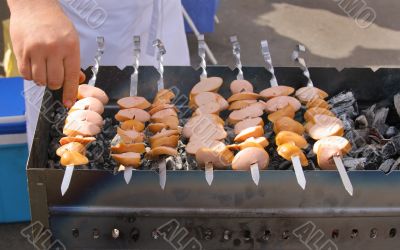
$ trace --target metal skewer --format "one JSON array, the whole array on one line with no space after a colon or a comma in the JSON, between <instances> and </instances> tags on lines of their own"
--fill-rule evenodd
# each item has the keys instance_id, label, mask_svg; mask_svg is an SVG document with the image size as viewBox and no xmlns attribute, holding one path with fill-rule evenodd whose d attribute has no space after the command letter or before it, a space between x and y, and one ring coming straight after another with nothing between
<instances>
[{"instance_id":1,"label":"metal skewer","mask_svg":"<svg viewBox=\"0 0 400 250\"><path fill-rule=\"evenodd\" d=\"M206 61L206 45L204 39L204 34L203 36L202 34L198 36L198 54L201 59L200 67L202 68L202 72L200 76L201 79L207 78ZM214 176L213 165L211 162L209 162L205 164L205 178L209 186L211 186L213 181Z\"/></svg>"},{"instance_id":2,"label":"metal skewer","mask_svg":"<svg viewBox=\"0 0 400 250\"><path fill-rule=\"evenodd\" d=\"M74 165L67 165L65 170L61 186L61 193L63 197L69 187L72 176L74 169Z\"/></svg>"},{"instance_id":3,"label":"metal skewer","mask_svg":"<svg viewBox=\"0 0 400 250\"><path fill-rule=\"evenodd\" d=\"M241 58L240 53L240 45L237 36L230 36L230 41L232 45L233 51L232 49L236 62L236 68L238 69L237 80L244 80L244 75L243 75ZM260 175L258 163L255 163L250 166L250 171L253 182L258 186L259 185Z\"/></svg>"},{"instance_id":4,"label":"metal skewer","mask_svg":"<svg viewBox=\"0 0 400 250\"><path fill-rule=\"evenodd\" d=\"M275 87L279 85L277 81L272 63L272 60L269 48L268 42L267 40L263 40L262 42L261 40L261 52L264 58L266 65L267 70L271 73L272 76L270 82L271 87ZM303 168L301 165L299 156L293 156L291 157L293 168L294 166L295 175L298 183L303 190L304 190L306 185L306 181L304 173Z\"/></svg>"},{"instance_id":5,"label":"metal skewer","mask_svg":"<svg viewBox=\"0 0 400 250\"><path fill-rule=\"evenodd\" d=\"M300 52L305 52L306 50L304 45L298 44L292 54L292 60L293 60L299 63L300 67L303 71L303 75L307 77L308 81L307 86L310 87L314 87L313 83L310 76L310 73L306 64L304 58L300 57ZM347 192L352 196L353 194L353 187L343 163L342 159L338 156L334 156L333 159L340 176L343 184Z\"/></svg>"},{"instance_id":6,"label":"metal skewer","mask_svg":"<svg viewBox=\"0 0 400 250\"><path fill-rule=\"evenodd\" d=\"M158 91L164 89L164 80L163 76L164 70L163 61L163 57L166 52L166 50L161 40L160 39L156 39L153 43L153 44L157 49L157 56L158 66L157 70L160 75L160 77L157 83L157 87ZM164 191L165 188L166 182L166 160L165 158L161 158L158 163L159 171L159 183L161 187Z\"/></svg>"},{"instance_id":7,"label":"metal skewer","mask_svg":"<svg viewBox=\"0 0 400 250\"><path fill-rule=\"evenodd\" d=\"M97 43L97 47L98 46L96 54L94 60L95 60L95 64L94 65L91 69L93 73L93 74L90 80L89 79L88 85L95 86L96 78L97 80L97 75L99 68L101 58L104 53L105 44L104 37L100 36L96 38Z\"/></svg>"},{"instance_id":8,"label":"metal skewer","mask_svg":"<svg viewBox=\"0 0 400 250\"><path fill-rule=\"evenodd\" d=\"M91 79L89 80L88 85L95 86L96 79L99 67L100 59L104 52L104 37L97 37L96 41L98 46L97 52L95 58L95 64L92 68L93 75ZM74 166L72 165L67 165L64 174L61 186L61 192L63 197L69 187L72 176L74 170Z\"/></svg>"},{"instance_id":9,"label":"metal skewer","mask_svg":"<svg viewBox=\"0 0 400 250\"><path fill-rule=\"evenodd\" d=\"M241 58L240 53L240 45L238 41L237 36L231 36L230 39L230 41L232 45L233 50L233 54L235 58L236 62L236 67L238 70L237 79L239 80L243 80L244 78L242 68Z\"/></svg>"},{"instance_id":10,"label":"metal skewer","mask_svg":"<svg viewBox=\"0 0 400 250\"><path fill-rule=\"evenodd\" d=\"M133 61L133 65L134 71L131 76L130 81L130 96L137 96L138 78L139 69L139 65L140 51L141 53L140 46L140 36L134 36L133 39L134 48L133 53L134 60ZM126 183L129 184L132 177L133 167L129 166L126 166L124 172L124 178Z\"/></svg>"},{"instance_id":11,"label":"metal skewer","mask_svg":"<svg viewBox=\"0 0 400 250\"><path fill-rule=\"evenodd\" d=\"M264 58L264 60L266 64L266 69L270 72L272 76L270 80L270 83L271 87L275 87L278 86L278 83L275 75L274 68L272 64L272 60L269 48L268 42L267 40L263 40L262 42L261 40L261 52Z\"/></svg>"}]
</instances>

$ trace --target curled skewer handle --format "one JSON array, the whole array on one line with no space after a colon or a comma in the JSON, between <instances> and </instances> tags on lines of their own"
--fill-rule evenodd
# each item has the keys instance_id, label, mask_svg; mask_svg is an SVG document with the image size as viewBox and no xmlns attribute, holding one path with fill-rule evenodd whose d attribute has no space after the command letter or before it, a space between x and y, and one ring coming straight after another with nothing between
<instances>
[{"instance_id":1,"label":"curled skewer handle","mask_svg":"<svg viewBox=\"0 0 400 250\"><path fill-rule=\"evenodd\" d=\"M157 56L158 66L157 71L159 72L160 76L158 83L158 91L162 89L164 89L164 80L163 76L164 72L163 57L165 55L166 51L165 47L160 39L156 39L153 43L153 47L154 45L157 49Z\"/></svg>"},{"instance_id":2,"label":"curled skewer handle","mask_svg":"<svg viewBox=\"0 0 400 250\"><path fill-rule=\"evenodd\" d=\"M137 94L138 83L139 63L140 55L141 51L140 46L140 36L134 36L133 39L133 43L134 47L133 52L133 58L134 56L133 65L134 71L131 76L130 92L130 96L136 96Z\"/></svg>"},{"instance_id":3,"label":"curled skewer handle","mask_svg":"<svg viewBox=\"0 0 400 250\"><path fill-rule=\"evenodd\" d=\"M104 53L105 45L104 37L100 36L96 38L97 43L97 47L98 46L96 54L94 59L95 61L95 63L91 70L92 70L93 74L91 78L88 83L88 85L95 86L96 78L97 80L97 75L99 68L101 58Z\"/></svg>"},{"instance_id":4,"label":"curled skewer handle","mask_svg":"<svg viewBox=\"0 0 400 250\"><path fill-rule=\"evenodd\" d=\"M201 59L200 66L202 68L202 72L200 77L203 78L207 78L206 63L206 46L203 33L198 36L198 54Z\"/></svg>"},{"instance_id":5,"label":"curled skewer handle","mask_svg":"<svg viewBox=\"0 0 400 250\"><path fill-rule=\"evenodd\" d=\"M233 50L233 54L235 58L236 62L236 66L238 70L237 80L243 80L244 78L243 74L242 67L240 52L240 45L238 41L237 36L231 36L230 39L230 41L232 45Z\"/></svg>"},{"instance_id":6,"label":"curled skewer handle","mask_svg":"<svg viewBox=\"0 0 400 250\"><path fill-rule=\"evenodd\" d=\"M304 58L300 57L300 52L305 52L306 50L305 46L300 44L296 46L294 51L293 52L291 57L293 61L299 63L301 70L302 68L303 74L308 79L307 86L313 87L313 83L310 76L310 73L307 66L305 61Z\"/></svg>"},{"instance_id":7,"label":"curled skewer handle","mask_svg":"<svg viewBox=\"0 0 400 250\"><path fill-rule=\"evenodd\" d=\"M261 40L261 52L264 58L264 60L266 64L266 68L268 71L272 76L270 80L270 83L271 87L275 87L278 86L277 80L275 74L274 69L272 64L272 60L269 48L268 42L267 40L263 40L262 42Z\"/></svg>"}]
</instances>

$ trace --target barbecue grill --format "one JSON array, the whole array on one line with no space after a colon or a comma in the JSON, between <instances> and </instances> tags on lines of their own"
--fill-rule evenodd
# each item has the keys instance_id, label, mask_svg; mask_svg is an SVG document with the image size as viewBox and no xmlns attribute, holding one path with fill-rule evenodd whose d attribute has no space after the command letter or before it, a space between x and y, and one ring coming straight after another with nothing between
<instances>
[{"instance_id":1,"label":"barbecue grill","mask_svg":"<svg viewBox=\"0 0 400 250\"><path fill-rule=\"evenodd\" d=\"M387 174L379 170L350 171L349 175L354 187L354 197L349 196L343 187L337 171L306 170L307 187L304 191L298 186L293 170L270 170L260 171L260 186L254 184L248 171L215 170L213 183L210 187L204 178L204 172L200 170L168 170L165 190L160 189L157 171L139 170L133 172L132 180L128 186L124 181L122 174L104 170L86 169L75 169L68 192L62 197L60 191L64 170L48 168L48 149L50 145L51 121L45 117L57 108L53 101L61 98L58 92L46 92L39 119L27 168L32 217L33 223L38 221L51 231L53 241L58 240L69 249L288 249L396 249L400 244L400 196L400 172L395 170ZM391 102L394 94L400 92L400 69L381 69L374 71L368 68L348 68L340 71L334 68L309 68L316 86L326 91L332 96L344 90L352 90L361 108L377 103ZM115 100L129 95L130 78L133 71L132 66L121 69L111 66L101 66L98 73L96 86L104 90L111 99L103 116L111 117L119 110ZM165 67L165 87L179 90L181 96L187 96L194 84L198 82L201 72L190 67ZM153 99L157 91L158 72L152 67L140 67L138 94L149 100ZM307 81L299 68L277 67L275 73L279 82L296 88L303 86ZM243 67L244 77L254 85L256 93L269 86L270 73L263 67ZM229 97L229 83L235 79L238 71L222 66L207 67L209 76L223 77L224 83L219 93L225 97ZM181 98L176 105L182 110L186 108L187 99ZM400 122L396 113L389 113L389 120L395 123ZM90 70L86 70L87 76L91 75ZM36 236L42 232L35 231Z\"/></svg>"}]
</instances>

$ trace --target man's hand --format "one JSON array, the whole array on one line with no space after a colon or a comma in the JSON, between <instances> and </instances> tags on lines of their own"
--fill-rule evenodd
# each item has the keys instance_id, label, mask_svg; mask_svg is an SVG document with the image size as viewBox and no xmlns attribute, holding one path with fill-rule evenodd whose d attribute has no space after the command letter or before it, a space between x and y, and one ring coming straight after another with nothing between
<instances>
[{"instance_id":1,"label":"man's hand","mask_svg":"<svg viewBox=\"0 0 400 250\"><path fill-rule=\"evenodd\" d=\"M10 30L13 47L17 59L19 71L25 79L32 80L38 84L43 86L47 86L53 90L59 89L63 86L63 101L65 106L69 108L76 100L80 69L80 56L79 37L73 25L58 4L58 0L7 0L11 11Z\"/></svg>"}]
</instances>

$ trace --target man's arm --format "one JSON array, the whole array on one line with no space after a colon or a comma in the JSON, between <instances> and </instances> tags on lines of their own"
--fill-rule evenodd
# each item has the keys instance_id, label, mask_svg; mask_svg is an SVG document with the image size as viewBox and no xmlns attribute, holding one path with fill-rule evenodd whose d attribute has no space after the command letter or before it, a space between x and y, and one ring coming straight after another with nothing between
<instances>
[{"instance_id":1,"label":"man's arm","mask_svg":"<svg viewBox=\"0 0 400 250\"><path fill-rule=\"evenodd\" d=\"M38 84L49 87L54 90L63 87L63 101L65 106L69 107L75 102L80 70L80 56L79 37L72 23L64 13L58 3L58 0L7 0L11 13L10 26L10 30L13 47L17 60L19 69L23 77L28 80L32 80Z\"/></svg>"}]
</instances>

